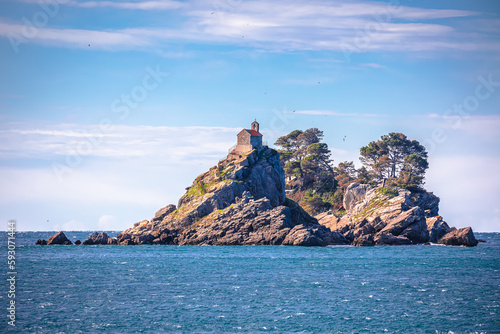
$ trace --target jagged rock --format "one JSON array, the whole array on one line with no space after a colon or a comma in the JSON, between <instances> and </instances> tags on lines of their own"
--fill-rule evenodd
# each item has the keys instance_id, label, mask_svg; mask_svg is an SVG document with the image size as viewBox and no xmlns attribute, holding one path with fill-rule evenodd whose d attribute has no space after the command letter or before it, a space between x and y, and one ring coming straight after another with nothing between
<instances>
[{"instance_id":1,"label":"jagged rock","mask_svg":"<svg viewBox=\"0 0 500 334\"><path fill-rule=\"evenodd\" d=\"M165 216L176 210L176 206L171 204L157 211L154 218L153 217L152 221L157 222L161 222Z\"/></svg>"},{"instance_id":2,"label":"jagged rock","mask_svg":"<svg viewBox=\"0 0 500 334\"><path fill-rule=\"evenodd\" d=\"M118 240L115 238L108 238L107 243L109 245L116 245L118 244Z\"/></svg>"},{"instance_id":3,"label":"jagged rock","mask_svg":"<svg viewBox=\"0 0 500 334\"><path fill-rule=\"evenodd\" d=\"M36 245L47 245L47 241L44 239L39 239L36 241Z\"/></svg>"},{"instance_id":4,"label":"jagged rock","mask_svg":"<svg viewBox=\"0 0 500 334\"><path fill-rule=\"evenodd\" d=\"M396 217L390 220L387 224L379 233L390 234L394 236L402 236L409 240L414 244L423 243L427 242L429 239L427 228L426 221L421 212L421 208L417 206L410 209L410 210L403 212Z\"/></svg>"},{"instance_id":5,"label":"jagged rock","mask_svg":"<svg viewBox=\"0 0 500 334\"><path fill-rule=\"evenodd\" d=\"M80 245L81 243L81 242L79 239L75 241L75 245Z\"/></svg>"},{"instance_id":6,"label":"jagged rock","mask_svg":"<svg viewBox=\"0 0 500 334\"><path fill-rule=\"evenodd\" d=\"M83 245L107 245L108 243L109 236L104 232L99 233L95 232L93 232L83 243Z\"/></svg>"},{"instance_id":7,"label":"jagged rock","mask_svg":"<svg viewBox=\"0 0 500 334\"><path fill-rule=\"evenodd\" d=\"M297 225L289 232L282 244L284 245L301 246L324 246L331 245L348 244L347 240L341 234L337 233L333 233L328 229L324 227L320 226L316 227L300 225Z\"/></svg>"},{"instance_id":8,"label":"jagged rock","mask_svg":"<svg viewBox=\"0 0 500 334\"><path fill-rule=\"evenodd\" d=\"M353 246L375 246L375 242L373 238L373 235L367 234L369 235L362 235L356 238L352 243Z\"/></svg>"},{"instance_id":9,"label":"jagged rock","mask_svg":"<svg viewBox=\"0 0 500 334\"><path fill-rule=\"evenodd\" d=\"M401 236L396 236L391 234L385 233L381 233L377 235L376 235L374 239L374 242L378 245L407 245L412 244L411 240L405 237Z\"/></svg>"},{"instance_id":10,"label":"jagged rock","mask_svg":"<svg viewBox=\"0 0 500 334\"><path fill-rule=\"evenodd\" d=\"M325 212L315 217L321 225L322 225L328 228L333 231L334 230L336 230L340 219L334 215L329 212Z\"/></svg>"},{"instance_id":11,"label":"jagged rock","mask_svg":"<svg viewBox=\"0 0 500 334\"><path fill-rule=\"evenodd\" d=\"M454 230L438 215L439 209L439 198L433 194L422 190L412 191L394 187L373 187L356 183L351 183L346 190L343 203L347 213L339 220L332 215L324 214L316 216L320 223L334 232L341 233L353 245L361 245L368 241L371 235L376 245L419 244L430 242L435 243L448 233ZM454 243L463 245L473 245L467 238L458 238Z\"/></svg>"},{"instance_id":12,"label":"jagged rock","mask_svg":"<svg viewBox=\"0 0 500 334\"><path fill-rule=\"evenodd\" d=\"M423 243L428 242L429 238L429 234L427 228L425 218L420 218L406 228L399 236L405 237L409 239L413 244L419 244Z\"/></svg>"},{"instance_id":13,"label":"jagged rock","mask_svg":"<svg viewBox=\"0 0 500 334\"><path fill-rule=\"evenodd\" d=\"M450 228L446 222L444 222L441 216L434 216L436 217L427 218L426 221L427 227L429 234L429 241L433 243L437 243L439 239L440 239L445 235L453 230L454 229Z\"/></svg>"},{"instance_id":14,"label":"jagged rock","mask_svg":"<svg viewBox=\"0 0 500 334\"><path fill-rule=\"evenodd\" d=\"M472 247L477 245L478 241L476 240L471 227L467 227L465 228L461 228L450 232L445 235L440 239L438 241L439 244L459 246L463 246Z\"/></svg>"},{"instance_id":15,"label":"jagged rock","mask_svg":"<svg viewBox=\"0 0 500 334\"><path fill-rule=\"evenodd\" d=\"M345 237L322 226L296 203L285 198L285 189L284 172L281 166L278 153L274 150L265 147L241 155L240 159L225 159L205 173L196 178L193 184L179 200L177 208L171 205L159 210L153 219L142 221L117 235L117 243L121 245L160 244L195 245L283 245L322 246L334 244L347 244Z\"/></svg>"},{"instance_id":16,"label":"jagged rock","mask_svg":"<svg viewBox=\"0 0 500 334\"><path fill-rule=\"evenodd\" d=\"M72 245L72 243L65 235L62 231L53 235L47 240L46 244L49 245Z\"/></svg>"},{"instance_id":17,"label":"jagged rock","mask_svg":"<svg viewBox=\"0 0 500 334\"><path fill-rule=\"evenodd\" d=\"M366 193L370 188L369 184L365 184L351 183L346 190L343 201L343 205L344 207L347 211L352 210L353 207L359 202L363 199Z\"/></svg>"}]
</instances>

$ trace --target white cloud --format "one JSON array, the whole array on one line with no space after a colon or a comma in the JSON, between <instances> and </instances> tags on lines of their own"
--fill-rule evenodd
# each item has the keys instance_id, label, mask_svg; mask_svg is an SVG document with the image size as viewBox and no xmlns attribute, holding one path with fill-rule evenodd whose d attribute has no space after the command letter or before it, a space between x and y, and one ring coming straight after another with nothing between
<instances>
[{"instance_id":1,"label":"white cloud","mask_svg":"<svg viewBox=\"0 0 500 334\"><path fill-rule=\"evenodd\" d=\"M84 231L88 230L85 224L82 223L75 220L71 220L71 221L61 224L57 224L53 225L53 230L56 231Z\"/></svg>"},{"instance_id":2,"label":"white cloud","mask_svg":"<svg viewBox=\"0 0 500 334\"><path fill-rule=\"evenodd\" d=\"M117 218L111 215L109 215L105 214L100 217L98 221L98 229L108 231L114 231L123 229L123 225L118 222Z\"/></svg>"},{"instance_id":3,"label":"white cloud","mask_svg":"<svg viewBox=\"0 0 500 334\"><path fill-rule=\"evenodd\" d=\"M231 3L227 6L218 6L217 2L207 2L195 1L183 3L174 1L117 2L105 1L69 2L70 5L89 8L108 7L130 9L158 10L180 8L176 14L184 18L184 22L174 28L143 28L137 27L126 29L87 30L40 27L37 33L30 41L38 43L83 48L88 48L88 43L93 48L108 50L150 48L156 52L162 52L159 46L165 42L185 41L230 44L277 51L288 50L326 50L344 52L346 48L355 52L380 51L403 51L470 50L500 50L497 42L487 33L477 32L472 36L442 23L424 23L425 20L443 18L457 18L481 15L481 13L459 10L442 10L400 6L396 8L382 2L366 1L354 3L347 3L340 1L318 1L311 3L300 1L270 1L258 0ZM0 35L7 36L10 32L22 36L23 25L0 22ZM471 26L467 26L468 34L475 29Z\"/></svg>"},{"instance_id":4,"label":"white cloud","mask_svg":"<svg viewBox=\"0 0 500 334\"><path fill-rule=\"evenodd\" d=\"M381 68L385 68L385 66L380 64L374 63L362 63L364 64L360 64L360 66L365 67L373 68L377 69Z\"/></svg>"},{"instance_id":5,"label":"white cloud","mask_svg":"<svg viewBox=\"0 0 500 334\"><path fill-rule=\"evenodd\" d=\"M28 39L25 32L26 27L20 24L0 23L0 35L10 39L14 45L28 43L32 42L47 45L65 46L76 48L93 48L105 50L128 49L133 49L146 46L151 42L129 33L124 30L110 31L85 30L81 29L67 29L45 28L44 27L36 28L36 33L32 33Z\"/></svg>"},{"instance_id":6,"label":"white cloud","mask_svg":"<svg viewBox=\"0 0 500 334\"><path fill-rule=\"evenodd\" d=\"M498 178L498 166L500 166L500 156L465 155L463 156L442 156L430 158L430 167L426 176L426 188L441 198L440 207L440 213L449 224L458 227L472 226L475 231L500 231L500 227L497 223L500 217L492 208L496 207L500 201L500 178Z\"/></svg>"},{"instance_id":7,"label":"white cloud","mask_svg":"<svg viewBox=\"0 0 500 334\"><path fill-rule=\"evenodd\" d=\"M120 9L143 10L166 10L177 9L183 6L183 2L175 1L164 0L160 1L140 1L136 2L124 1L115 2L111 1L70 1L66 4L74 6L85 8L108 7Z\"/></svg>"},{"instance_id":8,"label":"white cloud","mask_svg":"<svg viewBox=\"0 0 500 334\"><path fill-rule=\"evenodd\" d=\"M109 136L99 141L93 141L81 135L93 134L97 126L58 125L54 124L45 129L27 130L18 128L0 132L0 141L4 143L0 149L0 161L19 161L17 168L7 167L0 168L0 182L4 191L0 192L0 205L8 206L12 204L45 202L54 203L85 203L92 206L121 204L125 206L146 207L154 210L169 203L176 202L186 187L190 185L194 177L214 165L227 154L228 149L235 143L235 137L240 128L209 127L191 127L115 126ZM117 226L109 217L105 218L100 223ZM83 147L85 151L79 151L77 147Z\"/></svg>"},{"instance_id":9,"label":"white cloud","mask_svg":"<svg viewBox=\"0 0 500 334\"><path fill-rule=\"evenodd\" d=\"M190 160L194 157L203 160L224 154L234 143L236 133L241 129L237 128L211 127L196 127L136 126L114 125L111 130L103 131L98 125L80 126L72 124L55 124L43 129L18 128L11 128L7 130L0 130L0 140L8 145L0 147L0 159L17 157L50 159L63 162L67 156L80 157L120 158L133 157L146 157L164 160L168 159L170 163L186 160Z\"/></svg>"},{"instance_id":10,"label":"white cloud","mask_svg":"<svg viewBox=\"0 0 500 334\"><path fill-rule=\"evenodd\" d=\"M359 113L341 113L333 111L325 110L296 110L291 112L291 113L296 114L311 115L326 116L333 116L354 117L383 117L387 115L382 114Z\"/></svg>"},{"instance_id":11,"label":"white cloud","mask_svg":"<svg viewBox=\"0 0 500 334\"><path fill-rule=\"evenodd\" d=\"M83 8L104 8L106 7L119 9L142 10L169 10L181 8L183 5L183 3L179 1L164 0L160 1L84 1L62 0L58 0L57 2L63 5L78 7ZM40 0L18 0L16 1L27 3L36 4L44 2Z\"/></svg>"},{"instance_id":12,"label":"white cloud","mask_svg":"<svg viewBox=\"0 0 500 334\"><path fill-rule=\"evenodd\" d=\"M0 130L0 135L5 134L11 133L15 133L25 135L46 135L51 136L74 137L86 138L91 137L115 137L119 135L113 134L107 134L92 132L94 133L89 133L64 130L66 131L56 130L45 130L35 129L31 130L13 129L7 130Z\"/></svg>"},{"instance_id":13,"label":"white cloud","mask_svg":"<svg viewBox=\"0 0 500 334\"><path fill-rule=\"evenodd\" d=\"M431 129L430 134L434 131L440 133L439 137L442 137L444 142L450 140L462 141L465 146L474 144L480 146L492 146L500 140L500 132L497 130L500 129L500 115L479 115L461 116L457 113L446 115L431 113L423 117L419 116L414 117L415 124L422 128L427 128ZM436 143L440 145L443 143Z\"/></svg>"}]
</instances>

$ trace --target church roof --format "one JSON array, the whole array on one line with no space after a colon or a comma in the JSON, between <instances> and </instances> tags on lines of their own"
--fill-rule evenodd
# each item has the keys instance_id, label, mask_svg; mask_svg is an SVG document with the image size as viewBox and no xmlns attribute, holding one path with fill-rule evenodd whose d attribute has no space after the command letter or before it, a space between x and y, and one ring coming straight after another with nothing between
<instances>
[{"instance_id":1,"label":"church roof","mask_svg":"<svg viewBox=\"0 0 500 334\"><path fill-rule=\"evenodd\" d=\"M258 132L254 130L244 129L247 131L252 135L250 136L262 137L263 135Z\"/></svg>"}]
</instances>

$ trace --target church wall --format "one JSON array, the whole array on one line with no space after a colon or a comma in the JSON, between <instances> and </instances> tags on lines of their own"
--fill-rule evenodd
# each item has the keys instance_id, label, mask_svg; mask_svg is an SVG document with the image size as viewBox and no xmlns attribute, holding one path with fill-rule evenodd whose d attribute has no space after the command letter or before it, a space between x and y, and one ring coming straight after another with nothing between
<instances>
[{"instance_id":1,"label":"church wall","mask_svg":"<svg viewBox=\"0 0 500 334\"><path fill-rule=\"evenodd\" d=\"M240 145L251 145L251 136L246 130L242 130L237 136L237 144Z\"/></svg>"}]
</instances>

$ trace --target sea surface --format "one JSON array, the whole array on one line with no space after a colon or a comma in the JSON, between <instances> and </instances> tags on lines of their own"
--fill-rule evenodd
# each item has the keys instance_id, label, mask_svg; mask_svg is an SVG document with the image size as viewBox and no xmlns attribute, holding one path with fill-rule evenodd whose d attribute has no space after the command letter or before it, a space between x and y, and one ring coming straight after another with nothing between
<instances>
[{"instance_id":1,"label":"sea surface","mask_svg":"<svg viewBox=\"0 0 500 334\"><path fill-rule=\"evenodd\" d=\"M251 333L255 332L298 333L500 333L500 233L476 233L476 237L488 241L473 248L438 246L337 247L239 246L34 246L38 238L47 238L55 232L17 232L16 237L16 327L8 326L7 309L10 301L8 297L6 232L1 232L0 333L156 333L161 332L184 333ZM67 238L84 240L91 232L66 232Z\"/></svg>"}]
</instances>

